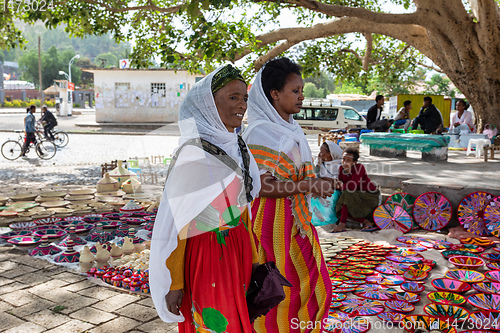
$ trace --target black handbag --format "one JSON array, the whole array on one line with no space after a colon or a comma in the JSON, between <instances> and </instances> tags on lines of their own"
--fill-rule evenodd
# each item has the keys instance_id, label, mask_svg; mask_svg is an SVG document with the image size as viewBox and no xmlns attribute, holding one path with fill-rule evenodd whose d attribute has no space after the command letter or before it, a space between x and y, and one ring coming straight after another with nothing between
<instances>
[{"instance_id":1,"label":"black handbag","mask_svg":"<svg viewBox=\"0 0 500 333\"><path fill-rule=\"evenodd\" d=\"M274 262L270 261L258 266L252 276L249 288L246 297L250 320L252 324L255 320L255 319L262 315L266 315L272 308L276 307L279 303L285 299L285 293L283 287L284 286L292 287L292 285L279 271Z\"/></svg>"}]
</instances>

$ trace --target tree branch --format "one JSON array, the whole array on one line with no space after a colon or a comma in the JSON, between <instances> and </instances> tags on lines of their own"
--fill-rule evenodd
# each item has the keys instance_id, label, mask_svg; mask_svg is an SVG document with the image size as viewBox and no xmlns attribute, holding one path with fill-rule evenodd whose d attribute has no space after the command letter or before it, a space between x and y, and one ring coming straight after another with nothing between
<instances>
[{"instance_id":1,"label":"tree branch","mask_svg":"<svg viewBox=\"0 0 500 333\"><path fill-rule=\"evenodd\" d=\"M419 24L422 18L421 13L417 10L416 12L404 14L392 14L375 12L359 7L357 8L338 5L327 4L314 0L288 0L286 3L294 6L303 8L330 16L337 17L350 17L364 19L372 21L376 23L405 24ZM283 0L252 0L256 3L263 2L271 2L283 4Z\"/></svg>"},{"instance_id":2,"label":"tree branch","mask_svg":"<svg viewBox=\"0 0 500 333\"><path fill-rule=\"evenodd\" d=\"M255 71L257 71L268 61L274 58L280 54L284 52L296 44L296 43L291 42L289 41L285 41L272 49L264 55L259 57L258 59L254 61L254 67Z\"/></svg>"},{"instance_id":3,"label":"tree branch","mask_svg":"<svg viewBox=\"0 0 500 333\"><path fill-rule=\"evenodd\" d=\"M363 57L362 57L355 51L351 49L341 49L339 52L351 53L358 59L363 61Z\"/></svg>"},{"instance_id":4,"label":"tree branch","mask_svg":"<svg viewBox=\"0 0 500 333\"><path fill-rule=\"evenodd\" d=\"M425 64L421 62L417 62L417 64L421 66L435 71L439 73L444 73L442 74L446 73L439 68L429 65Z\"/></svg>"},{"instance_id":5,"label":"tree branch","mask_svg":"<svg viewBox=\"0 0 500 333\"><path fill-rule=\"evenodd\" d=\"M147 5L141 6L129 7L125 7L119 8L113 7L103 2L94 0L78 0L78 1L93 5L96 5L103 8L108 11L114 13L121 13L125 12L141 10L148 11L157 11L163 13L176 13L185 5L183 4L170 7L160 7L151 3ZM62 1L55 4L56 5L64 5L67 1Z\"/></svg>"},{"instance_id":6,"label":"tree branch","mask_svg":"<svg viewBox=\"0 0 500 333\"><path fill-rule=\"evenodd\" d=\"M363 33L364 36L367 41L365 52L365 55L363 59L363 69L366 73L369 70L370 60L373 48L373 40L372 35L368 33Z\"/></svg>"},{"instance_id":7,"label":"tree branch","mask_svg":"<svg viewBox=\"0 0 500 333\"><path fill-rule=\"evenodd\" d=\"M288 43L281 44L279 49L280 53L285 51L289 48L303 41L329 37L349 33L356 32L385 35L402 41L414 47L434 61L438 56L430 42L427 32L424 28L416 25L382 24L362 19L345 17L324 23L320 23L311 27L295 28L284 28L274 30L256 37L258 41L256 46L259 48L268 45L284 40ZM249 46L235 56L235 61L240 59L254 51L253 47Z\"/></svg>"}]
</instances>

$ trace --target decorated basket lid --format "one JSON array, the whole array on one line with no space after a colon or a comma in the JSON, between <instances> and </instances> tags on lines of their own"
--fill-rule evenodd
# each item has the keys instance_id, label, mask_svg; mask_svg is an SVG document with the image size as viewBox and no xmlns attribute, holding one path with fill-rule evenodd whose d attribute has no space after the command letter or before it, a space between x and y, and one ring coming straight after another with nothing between
<instances>
[{"instance_id":1,"label":"decorated basket lid","mask_svg":"<svg viewBox=\"0 0 500 333\"><path fill-rule=\"evenodd\" d=\"M129 212L140 211L144 209L145 208L136 203L132 200L131 200L124 205L124 206L120 208L120 211L125 212Z\"/></svg>"},{"instance_id":2,"label":"decorated basket lid","mask_svg":"<svg viewBox=\"0 0 500 333\"><path fill-rule=\"evenodd\" d=\"M141 186L141 184L137 179L133 178L129 178L123 183L122 187L123 191L124 191L128 194L142 191Z\"/></svg>"},{"instance_id":3,"label":"decorated basket lid","mask_svg":"<svg viewBox=\"0 0 500 333\"><path fill-rule=\"evenodd\" d=\"M103 178L99 181L98 182L97 184L104 185L113 184L118 182L118 180L111 178L109 172L105 173Z\"/></svg>"},{"instance_id":4,"label":"decorated basket lid","mask_svg":"<svg viewBox=\"0 0 500 333\"><path fill-rule=\"evenodd\" d=\"M120 184L121 185L122 184L128 179L132 177L137 177L137 174L124 168L122 165L122 161L117 161L117 168L116 168L109 173L109 176L117 180Z\"/></svg>"}]
</instances>

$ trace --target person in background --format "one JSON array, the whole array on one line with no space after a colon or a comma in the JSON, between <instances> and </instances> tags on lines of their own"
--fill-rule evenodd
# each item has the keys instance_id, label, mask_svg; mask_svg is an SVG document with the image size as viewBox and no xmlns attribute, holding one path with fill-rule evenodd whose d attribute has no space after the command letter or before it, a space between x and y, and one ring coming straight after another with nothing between
<instances>
[{"instance_id":1,"label":"person in background","mask_svg":"<svg viewBox=\"0 0 500 333\"><path fill-rule=\"evenodd\" d=\"M315 172L318 178L330 180L334 185L338 178L338 170L342 164L342 158L343 150L333 141L328 140L323 143L320 148L320 152L315 162ZM331 197L324 198L318 197L314 197L311 199L312 211L313 215L312 220L313 225L320 226L327 232L332 232L335 227L338 220L335 212L336 203L340 195L340 191L336 191Z\"/></svg>"},{"instance_id":2,"label":"person in background","mask_svg":"<svg viewBox=\"0 0 500 333\"><path fill-rule=\"evenodd\" d=\"M48 109L46 105L43 105L41 109L42 115L41 119L39 121L40 123L45 122L44 129L44 134L46 139L55 140L52 130L56 125L57 127L57 121L55 117Z\"/></svg>"},{"instance_id":3,"label":"person in background","mask_svg":"<svg viewBox=\"0 0 500 333\"><path fill-rule=\"evenodd\" d=\"M343 191L336 205L336 209L338 216L340 213L339 223L333 232L338 232L345 231L347 218L350 217L354 220L364 225L362 231L372 231L378 229L369 219L372 215L374 210L378 207L380 198L380 190L371 181L367 174L365 167L360 163L358 163L359 155L359 151L354 148L348 148L343 152L342 165L339 169L337 188Z\"/></svg>"},{"instance_id":4,"label":"person in background","mask_svg":"<svg viewBox=\"0 0 500 333\"><path fill-rule=\"evenodd\" d=\"M475 127L472 118L472 113L466 110L468 107L466 102L463 100L459 100L456 105L457 111L453 116L451 122L452 124L451 129L455 129L456 131L467 130L471 132L475 132Z\"/></svg>"},{"instance_id":5,"label":"person in background","mask_svg":"<svg viewBox=\"0 0 500 333\"><path fill-rule=\"evenodd\" d=\"M406 100L403 107L399 110L394 119L394 127L404 126L405 133L407 131L411 123L410 116L410 111L412 108L411 102L410 100Z\"/></svg>"},{"instance_id":6,"label":"person in background","mask_svg":"<svg viewBox=\"0 0 500 333\"><path fill-rule=\"evenodd\" d=\"M393 120L380 119L382 111L382 107L384 104L384 95L377 95L375 100L376 104L369 108L367 114L367 128L375 131L376 132L386 132L392 124Z\"/></svg>"},{"instance_id":7,"label":"person in background","mask_svg":"<svg viewBox=\"0 0 500 333\"><path fill-rule=\"evenodd\" d=\"M415 130L417 129L419 125L425 134L440 133L443 128L443 120L440 112L432 103L432 98L428 96L423 98L424 102L419 114L413 121L412 129Z\"/></svg>"},{"instance_id":8,"label":"person in background","mask_svg":"<svg viewBox=\"0 0 500 333\"><path fill-rule=\"evenodd\" d=\"M27 110L27 115L24 120L25 134L25 140L21 156L24 157L26 156L26 151L30 144L32 143L36 144L37 143L35 133L35 121L36 123L35 116L33 115L36 111L36 107L35 105L31 105ZM39 151L42 155L41 151Z\"/></svg>"}]
</instances>

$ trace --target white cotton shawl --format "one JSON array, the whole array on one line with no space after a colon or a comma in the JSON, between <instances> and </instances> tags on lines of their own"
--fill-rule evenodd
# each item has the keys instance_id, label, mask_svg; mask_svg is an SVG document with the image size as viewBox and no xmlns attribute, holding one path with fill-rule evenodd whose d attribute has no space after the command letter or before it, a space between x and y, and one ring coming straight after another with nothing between
<instances>
[{"instance_id":1,"label":"white cotton shawl","mask_svg":"<svg viewBox=\"0 0 500 333\"><path fill-rule=\"evenodd\" d=\"M329 151L331 155L333 160L342 159L343 151L336 143L330 140L328 140L324 142L328 145Z\"/></svg>"},{"instance_id":2,"label":"white cotton shawl","mask_svg":"<svg viewBox=\"0 0 500 333\"><path fill-rule=\"evenodd\" d=\"M207 207L237 176L240 180L242 191L246 191L242 179L237 173L211 154L204 151L201 146L187 145L180 152L174 166L169 172L155 222L152 237L150 259L150 287L154 304L161 319L166 322L176 322L183 321L185 317L175 315L167 310L165 297L169 291L172 282L171 275L166 266L166 261L177 246L177 238L181 230ZM221 67L194 85L185 98L180 108L179 119L179 125L181 133L180 145L191 139L197 139L202 138L222 149L241 166L243 166L237 135L228 131L220 119L211 90L212 77ZM249 173L253 180L253 188L250 194L255 198L260 190L260 179L258 166L250 153ZM232 202L237 202L240 207L249 203L239 201L234 198L230 198Z\"/></svg>"},{"instance_id":3,"label":"white cotton shawl","mask_svg":"<svg viewBox=\"0 0 500 333\"><path fill-rule=\"evenodd\" d=\"M300 125L294 120L292 115L289 116L289 121L285 121L278 113L269 101L264 92L262 85L262 73L264 66L258 73L251 88L249 93L248 110L248 126L243 133L243 137L248 144L257 145L261 145L272 149L280 153L284 153L294 161L297 168L306 162L312 162L312 154L308 142ZM300 156L294 156L293 148L297 144L299 148Z\"/></svg>"}]
</instances>

